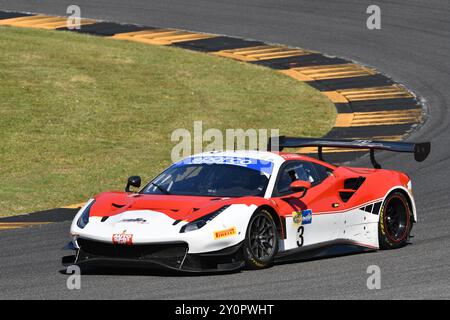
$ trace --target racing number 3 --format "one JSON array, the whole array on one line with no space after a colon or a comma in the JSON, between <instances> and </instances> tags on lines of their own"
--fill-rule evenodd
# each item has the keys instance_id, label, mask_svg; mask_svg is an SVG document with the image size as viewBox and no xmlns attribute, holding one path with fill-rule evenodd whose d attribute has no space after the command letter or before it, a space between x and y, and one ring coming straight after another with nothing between
<instances>
[{"instance_id":1,"label":"racing number 3","mask_svg":"<svg viewBox=\"0 0 450 320\"><path fill-rule=\"evenodd\" d=\"M299 247L303 246L304 240L303 236L304 232L304 226L300 226L297 230L297 243L298 247Z\"/></svg>"}]
</instances>

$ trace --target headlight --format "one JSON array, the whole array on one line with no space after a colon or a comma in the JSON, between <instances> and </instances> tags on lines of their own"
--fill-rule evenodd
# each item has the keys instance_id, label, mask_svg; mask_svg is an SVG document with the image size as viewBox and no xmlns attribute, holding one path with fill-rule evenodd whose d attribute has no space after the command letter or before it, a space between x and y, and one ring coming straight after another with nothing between
<instances>
[{"instance_id":1,"label":"headlight","mask_svg":"<svg viewBox=\"0 0 450 320\"><path fill-rule=\"evenodd\" d=\"M211 213L193 221L185 225L180 229L180 233L183 233L192 231L197 230L201 228L216 217L222 212L230 206L231 205L226 205Z\"/></svg>"},{"instance_id":2,"label":"headlight","mask_svg":"<svg viewBox=\"0 0 450 320\"><path fill-rule=\"evenodd\" d=\"M88 224L89 220L90 209L95 202L95 200L93 200L85 209L79 218L77 222L77 226L82 229Z\"/></svg>"}]
</instances>

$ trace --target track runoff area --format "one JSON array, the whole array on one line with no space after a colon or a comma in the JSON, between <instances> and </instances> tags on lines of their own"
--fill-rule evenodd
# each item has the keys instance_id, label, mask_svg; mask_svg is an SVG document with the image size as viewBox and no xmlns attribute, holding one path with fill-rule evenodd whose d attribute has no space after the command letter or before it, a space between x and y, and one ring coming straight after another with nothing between
<instances>
[{"instance_id":1,"label":"track runoff area","mask_svg":"<svg viewBox=\"0 0 450 320\"><path fill-rule=\"evenodd\" d=\"M418 128L425 118L424 110L419 99L405 87L370 67L364 66L355 62L309 50L220 35L193 32L180 30L85 19L80 20L80 29L67 29L67 17L60 17L38 14L0 11L0 25L8 26L78 32L90 35L138 42L156 45L172 46L236 60L271 68L300 81L307 83L328 97L336 105L337 117L334 126L323 138L333 139L376 140L402 141L412 131ZM83 203L0 219L0 231L71 220ZM366 150L354 150L338 148L323 148L327 161L338 163L350 161L365 154ZM305 147L297 151L301 153L313 155L317 149Z\"/></svg>"}]
</instances>

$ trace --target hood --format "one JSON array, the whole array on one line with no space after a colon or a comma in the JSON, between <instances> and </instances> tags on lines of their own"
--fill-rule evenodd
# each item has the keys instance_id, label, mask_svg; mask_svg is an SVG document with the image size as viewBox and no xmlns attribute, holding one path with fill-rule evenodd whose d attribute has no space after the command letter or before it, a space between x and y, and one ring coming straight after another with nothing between
<instances>
[{"instance_id":1,"label":"hood","mask_svg":"<svg viewBox=\"0 0 450 320\"><path fill-rule=\"evenodd\" d=\"M183 220L190 221L216 210L225 205L234 203L233 198L193 196L163 195L150 195L121 192L104 192L95 197L95 202L90 211L90 217L111 217L129 211L139 211L146 210L160 212L175 220Z\"/></svg>"}]
</instances>

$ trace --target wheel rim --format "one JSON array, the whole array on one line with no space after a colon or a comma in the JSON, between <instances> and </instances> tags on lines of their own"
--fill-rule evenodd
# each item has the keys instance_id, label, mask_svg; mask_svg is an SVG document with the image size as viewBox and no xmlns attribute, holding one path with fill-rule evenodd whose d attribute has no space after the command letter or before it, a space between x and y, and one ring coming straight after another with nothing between
<instances>
[{"instance_id":1,"label":"wheel rim","mask_svg":"<svg viewBox=\"0 0 450 320\"><path fill-rule=\"evenodd\" d=\"M268 258L272 255L274 249L275 241L275 232L272 221L267 217L263 215L260 215L253 220L250 231L250 248L253 256L260 260L264 260Z\"/></svg>"},{"instance_id":2,"label":"wheel rim","mask_svg":"<svg viewBox=\"0 0 450 320\"><path fill-rule=\"evenodd\" d=\"M385 218L386 229L388 236L392 241L397 242L403 240L405 235L407 231L408 221L408 211L406 205L403 200L399 197L395 197L390 199L386 207L386 211Z\"/></svg>"}]
</instances>

